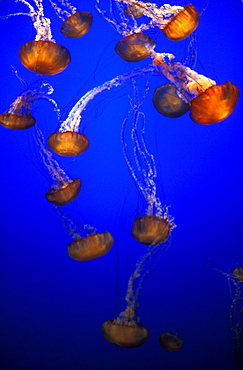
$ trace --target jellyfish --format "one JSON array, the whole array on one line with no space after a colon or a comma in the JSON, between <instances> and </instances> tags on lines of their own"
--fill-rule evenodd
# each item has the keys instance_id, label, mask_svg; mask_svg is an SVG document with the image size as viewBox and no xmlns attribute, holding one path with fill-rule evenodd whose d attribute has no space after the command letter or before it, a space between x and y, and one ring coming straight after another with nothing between
<instances>
[{"instance_id":1,"label":"jellyfish","mask_svg":"<svg viewBox=\"0 0 243 370\"><path fill-rule=\"evenodd\" d=\"M63 21L60 31L66 36L70 38L78 38L86 34L89 30L92 24L93 18L90 12L86 11L79 11L66 0L58 0L61 5L68 10L64 10L53 1L49 0L55 11L57 15Z\"/></svg>"},{"instance_id":2,"label":"jellyfish","mask_svg":"<svg viewBox=\"0 0 243 370\"><path fill-rule=\"evenodd\" d=\"M131 108L126 119L123 121L121 135L122 144L124 157L128 168L133 179L144 197L147 207L145 211L146 214L135 219L132 226L132 236L141 243L146 245L162 243L167 240L170 235L171 231L175 226L173 219L169 214L167 206L163 207L157 193L156 181L157 173L156 165L154 157L148 150L145 140L145 117L144 113L140 111L141 106L146 97L145 93L143 100L139 103L138 92L135 82L133 80L134 94L134 102L131 101ZM132 116L131 143L128 143L125 138L125 131L128 130L128 121ZM130 157L129 151L134 154Z\"/></svg>"},{"instance_id":3,"label":"jellyfish","mask_svg":"<svg viewBox=\"0 0 243 370\"><path fill-rule=\"evenodd\" d=\"M229 81L221 85L216 85L216 82L200 74L178 62L174 63L174 55L167 53L158 53L154 52L150 55L153 59L153 65L159 66L160 71L171 83L177 87L178 91L177 93L186 103L190 104L190 117L194 122L205 125L216 123L226 119L233 111L237 103L239 96L239 89L234 84Z\"/></svg>"},{"instance_id":4,"label":"jellyfish","mask_svg":"<svg viewBox=\"0 0 243 370\"><path fill-rule=\"evenodd\" d=\"M20 130L24 130L34 126L36 122L35 118L31 114L31 108L33 104L37 98L37 92L31 89L27 89L20 94L9 107L6 112L0 114L0 124L4 127L11 129Z\"/></svg>"},{"instance_id":5,"label":"jellyfish","mask_svg":"<svg viewBox=\"0 0 243 370\"><path fill-rule=\"evenodd\" d=\"M35 7L30 4L27 0L17 0L27 6L30 12L26 13L15 13L0 17L3 18L7 18L13 16L25 15L31 18L34 27L37 33L35 40L23 44L19 51L19 57L22 64L29 70L38 74L49 75L54 75L64 70L71 61L70 53L66 48L56 43L52 36L50 24L51 23L49 18L45 17L44 13L43 2L42 0L33 0Z\"/></svg>"},{"instance_id":6,"label":"jellyfish","mask_svg":"<svg viewBox=\"0 0 243 370\"><path fill-rule=\"evenodd\" d=\"M57 211L61 217L63 225L74 240L68 246L68 255L73 259L79 261L86 261L97 258L103 256L109 252L114 242L113 236L107 231L101 233L97 233L97 230L91 225L87 224L82 226L81 232L77 232L77 227L74 221L63 212L60 207L56 207ZM84 237L80 234L85 234Z\"/></svg>"},{"instance_id":7,"label":"jellyfish","mask_svg":"<svg viewBox=\"0 0 243 370\"><path fill-rule=\"evenodd\" d=\"M158 87L155 91L153 97L153 102L154 106L158 112L167 117L176 118L174 117L179 117L184 114L188 111L190 107L188 103L184 102L182 98L178 96L177 89L174 85L170 84L165 84L165 85Z\"/></svg>"},{"instance_id":8,"label":"jellyfish","mask_svg":"<svg viewBox=\"0 0 243 370\"><path fill-rule=\"evenodd\" d=\"M109 23L113 25L116 29L123 37L117 44L115 49L119 56L123 59L131 62L143 60L151 54L156 45L155 41L149 36L142 32L151 28L157 28L162 29L165 35L172 40L181 40L189 36L197 27L199 20L199 15L196 9L190 4L184 8L180 6L173 6L166 4L160 7L153 3L134 0L116 0L116 4L118 8L121 20L118 24L113 13L110 18L106 12L99 7L100 0L96 0L96 8ZM129 17L132 17L133 25L130 25L128 21L125 17L120 4L122 2L128 5L127 6L124 11ZM138 24L136 18L140 17L142 15L150 18L150 22L146 23Z\"/></svg>"},{"instance_id":9,"label":"jellyfish","mask_svg":"<svg viewBox=\"0 0 243 370\"><path fill-rule=\"evenodd\" d=\"M172 352L176 352L180 351L183 345L183 340L176 335L167 332L163 332L159 337L159 342L162 348L163 348L167 351Z\"/></svg>"},{"instance_id":10,"label":"jellyfish","mask_svg":"<svg viewBox=\"0 0 243 370\"><path fill-rule=\"evenodd\" d=\"M80 154L84 152L88 149L89 145L89 141L87 137L82 133L77 132L80 130L82 114L86 107L93 99L104 91L109 90L114 86L118 86L131 79L135 77L142 76L148 74L157 74L157 73L154 67L146 67L148 68L137 69L129 73L122 75L116 77L106 82L99 86L92 89L79 99L73 107L69 113L67 117L61 124L58 132L51 134L48 139L48 144L51 149L56 153L63 156L75 156Z\"/></svg>"}]
</instances>

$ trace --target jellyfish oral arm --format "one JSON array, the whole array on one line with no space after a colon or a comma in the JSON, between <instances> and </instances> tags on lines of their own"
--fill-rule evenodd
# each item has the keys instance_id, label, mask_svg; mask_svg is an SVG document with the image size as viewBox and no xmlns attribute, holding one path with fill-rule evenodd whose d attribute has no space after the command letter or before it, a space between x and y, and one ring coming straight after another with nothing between
<instances>
[{"instance_id":1,"label":"jellyfish oral arm","mask_svg":"<svg viewBox=\"0 0 243 370\"><path fill-rule=\"evenodd\" d=\"M77 8L76 8L73 6L67 1L63 0L59 0L60 4L67 8L70 11L65 10L61 10L63 9L57 5L54 1L50 0L49 1L56 13L58 17L64 21L65 19L76 12L77 12Z\"/></svg>"},{"instance_id":2,"label":"jellyfish oral arm","mask_svg":"<svg viewBox=\"0 0 243 370\"><path fill-rule=\"evenodd\" d=\"M147 73L155 74L156 72L154 67L147 67L149 68L138 69L126 74L118 76L111 80L110 80L99 86L94 88L88 92L82 97L78 101L71 110L66 120L62 122L60 127L59 132L64 132L69 131L78 132L80 124L82 112L85 110L90 101L91 101L98 95L104 91L109 90L114 86L116 87L129 80L130 79L142 76Z\"/></svg>"},{"instance_id":3,"label":"jellyfish oral arm","mask_svg":"<svg viewBox=\"0 0 243 370\"><path fill-rule=\"evenodd\" d=\"M153 59L153 65L160 66L160 70L163 75L173 84L179 89L182 89L185 93L189 95L187 100L185 96L180 96L186 103L190 103L191 98L199 95L211 86L216 85L216 82L198 73L178 62L176 63L173 62L174 58L175 58L173 54L165 53L157 53L153 51L151 55Z\"/></svg>"}]
</instances>

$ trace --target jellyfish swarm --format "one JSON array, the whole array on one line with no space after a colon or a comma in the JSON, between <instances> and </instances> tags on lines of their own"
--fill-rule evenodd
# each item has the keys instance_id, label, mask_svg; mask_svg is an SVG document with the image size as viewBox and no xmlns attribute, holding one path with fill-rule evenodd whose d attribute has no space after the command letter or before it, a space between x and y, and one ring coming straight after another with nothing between
<instances>
[{"instance_id":1,"label":"jellyfish swarm","mask_svg":"<svg viewBox=\"0 0 243 370\"><path fill-rule=\"evenodd\" d=\"M9 14L0 18L7 18L13 16L25 15L31 18L34 27L37 33L35 40L26 43L19 49L19 57L22 64L29 70L38 74L49 75L57 74L65 69L71 60L70 54L68 50L62 46L55 43L55 41L52 36L50 24L50 19L44 16L43 0L35 1L34 2L36 9L26 0L18 0L28 7L29 11L28 13L17 13Z\"/></svg>"},{"instance_id":2,"label":"jellyfish swarm","mask_svg":"<svg viewBox=\"0 0 243 370\"><path fill-rule=\"evenodd\" d=\"M81 187L81 180L78 178L72 180L67 174L60 166L57 161L53 158L52 153L46 148L44 138L42 133L40 129L36 125L34 131L37 144L40 150L39 151L44 164L48 171L54 183L51 189L47 192L45 196L48 201L58 206L67 204L76 199L79 194Z\"/></svg>"},{"instance_id":3,"label":"jellyfish swarm","mask_svg":"<svg viewBox=\"0 0 243 370\"><path fill-rule=\"evenodd\" d=\"M182 98L181 99L177 93L177 89L174 85L170 84L165 84L165 85L158 87L155 91L153 97L153 102L154 106L158 112L167 117L174 118L179 117L186 113L189 109L190 107Z\"/></svg>"},{"instance_id":4,"label":"jellyfish swarm","mask_svg":"<svg viewBox=\"0 0 243 370\"><path fill-rule=\"evenodd\" d=\"M160 71L171 83L177 87L179 96L187 103L191 105L190 110L190 118L197 123L205 125L216 123L226 119L233 111L237 103L239 96L239 91L237 87L229 81L221 85L216 85L216 82L198 73L178 62L174 63L174 55L167 53L159 53L153 52L151 55L153 59L153 65L160 67Z\"/></svg>"},{"instance_id":5,"label":"jellyfish swarm","mask_svg":"<svg viewBox=\"0 0 243 370\"><path fill-rule=\"evenodd\" d=\"M167 351L172 352L177 352L182 349L183 344L183 340L181 339L176 335L166 332L164 333L162 333L159 338L159 342L162 348L163 348Z\"/></svg>"},{"instance_id":6,"label":"jellyfish swarm","mask_svg":"<svg viewBox=\"0 0 243 370\"><path fill-rule=\"evenodd\" d=\"M135 81L133 79L134 102L131 101L131 108L126 119L123 121L121 135L122 144L124 157L132 178L142 193L146 202L146 215L138 217L134 220L132 227L132 236L138 241L143 244L149 245L162 243L167 240L172 230L175 226L173 223L173 218L169 215L167 207L163 207L157 193L156 181L157 171L154 157L148 150L145 140L145 116L140 110L142 104L146 97L146 91L141 102L139 102L138 91ZM130 143L126 138L127 136L132 138ZM126 135L126 131L130 131L130 136ZM131 127L129 130L129 121L131 121Z\"/></svg>"},{"instance_id":7,"label":"jellyfish swarm","mask_svg":"<svg viewBox=\"0 0 243 370\"><path fill-rule=\"evenodd\" d=\"M28 89L18 96L5 113L0 114L0 124L4 127L17 130L24 130L34 126L36 121L34 117L31 116L31 107L37 98L37 92L34 90Z\"/></svg>"}]
</instances>

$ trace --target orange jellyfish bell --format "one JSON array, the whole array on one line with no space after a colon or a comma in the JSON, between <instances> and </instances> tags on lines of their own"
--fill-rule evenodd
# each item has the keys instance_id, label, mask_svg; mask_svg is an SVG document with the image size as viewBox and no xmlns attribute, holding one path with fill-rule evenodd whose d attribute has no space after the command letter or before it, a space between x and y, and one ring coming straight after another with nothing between
<instances>
[{"instance_id":1,"label":"orange jellyfish bell","mask_svg":"<svg viewBox=\"0 0 243 370\"><path fill-rule=\"evenodd\" d=\"M199 22L199 14L196 9L195 7L190 4L184 8L175 16L172 19L163 29L163 32L165 36L169 39L173 41L179 41L184 39L190 35L197 27Z\"/></svg>"},{"instance_id":2,"label":"orange jellyfish bell","mask_svg":"<svg viewBox=\"0 0 243 370\"><path fill-rule=\"evenodd\" d=\"M149 245L154 244L158 244L163 242L167 240L170 234L171 227L169 221L163 218L151 215L145 215L147 216L142 216L135 219L133 223L132 230L132 236L138 241L143 244Z\"/></svg>"},{"instance_id":3,"label":"orange jellyfish bell","mask_svg":"<svg viewBox=\"0 0 243 370\"><path fill-rule=\"evenodd\" d=\"M61 28L61 32L66 36L70 38L78 38L86 34L89 30L92 24L93 18L90 12L86 11L79 11L69 16L62 24Z\"/></svg>"},{"instance_id":4,"label":"orange jellyfish bell","mask_svg":"<svg viewBox=\"0 0 243 370\"><path fill-rule=\"evenodd\" d=\"M80 261L84 261L94 259L102 256L109 252L113 244L114 240L112 236L109 232L106 232L98 234L91 234L85 237L80 238L73 242L68 245L68 253L70 257L76 260Z\"/></svg>"},{"instance_id":5,"label":"orange jellyfish bell","mask_svg":"<svg viewBox=\"0 0 243 370\"><path fill-rule=\"evenodd\" d=\"M158 112L165 116L172 118L175 118L180 116L184 114L189 110L190 106L186 103L178 96L177 92L178 90L174 85L170 84L165 84L165 85L158 87L155 91L153 97L153 102L154 106Z\"/></svg>"},{"instance_id":6,"label":"orange jellyfish bell","mask_svg":"<svg viewBox=\"0 0 243 370\"><path fill-rule=\"evenodd\" d=\"M69 203L75 199L78 195L80 191L81 185L81 181L78 177L69 183L57 190L55 189L50 189L45 195L47 200L52 203L56 205L64 205Z\"/></svg>"},{"instance_id":7,"label":"orange jellyfish bell","mask_svg":"<svg viewBox=\"0 0 243 370\"><path fill-rule=\"evenodd\" d=\"M239 267L237 269L236 267L233 271L233 275L236 281L243 283L243 268Z\"/></svg>"},{"instance_id":8,"label":"orange jellyfish bell","mask_svg":"<svg viewBox=\"0 0 243 370\"><path fill-rule=\"evenodd\" d=\"M109 342L115 345L126 348L134 348L143 345L147 341L149 334L148 329L144 326L139 324L133 325L129 325L117 323L113 320L108 320L103 323L102 328L102 333L105 339Z\"/></svg>"},{"instance_id":9,"label":"orange jellyfish bell","mask_svg":"<svg viewBox=\"0 0 243 370\"><path fill-rule=\"evenodd\" d=\"M19 53L20 60L23 65L29 70L38 74L49 75L53 75L58 73L64 70L70 62L71 60L70 54L68 50L62 46L51 41L38 40L40 41L30 41L26 43L20 48Z\"/></svg>"},{"instance_id":10,"label":"orange jellyfish bell","mask_svg":"<svg viewBox=\"0 0 243 370\"><path fill-rule=\"evenodd\" d=\"M206 125L216 123L222 121L228 117L233 111L237 103L239 96L239 89L233 84L229 80L225 84L219 85L214 85L210 87L198 96L192 99L191 103L190 116L192 120L199 124Z\"/></svg>"},{"instance_id":11,"label":"orange jellyfish bell","mask_svg":"<svg viewBox=\"0 0 243 370\"><path fill-rule=\"evenodd\" d=\"M87 137L85 135L70 131L65 131L67 132L61 132L55 133L50 135L48 139L48 144L51 149L56 153L63 156L75 156L80 154L87 150L89 146L89 142Z\"/></svg>"},{"instance_id":12,"label":"orange jellyfish bell","mask_svg":"<svg viewBox=\"0 0 243 370\"><path fill-rule=\"evenodd\" d=\"M0 124L6 128L8 128L18 130L22 130L27 129L35 125L36 120L29 114L24 115L22 114L4 113L0 115Z\"/></svg>"},{"instance_id":13,"label":"orange jellyfish bell","mask_svg":"<svg viewBox=\"0 0 243 370\"><path fill-rule=\"evenodd\" d=\"M149 36L145 34L141 33L136 33L123 38L118 42L115 48L115 50L121 58L125 60L126 61L133 62L142 60L146 58L151 54L154 49L156 45L155 41Z\"/></svg>"},{"instance_id":14,"label":"orange jellyfish bell","mask_svg":"<svg viewBox=\"0 0 243 370\"><path fill-rule=\"evenodd\" d=\"M170 352L177 352L182 349L183 344L183 340L181 339L176 335L166 332L167 333L162 333L159 338L159 342L161 346L161 347Z\"/></svg>"}]
</instances>

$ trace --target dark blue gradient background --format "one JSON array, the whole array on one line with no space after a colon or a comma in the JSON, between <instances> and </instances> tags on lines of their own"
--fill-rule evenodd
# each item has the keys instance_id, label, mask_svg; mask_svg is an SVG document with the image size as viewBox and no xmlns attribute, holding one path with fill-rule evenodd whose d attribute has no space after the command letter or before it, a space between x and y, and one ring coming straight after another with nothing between
<instances>
[{"instance_id":1,"label":"dark blue gradient background","mask_svg":"<svg viewBox=\"0 0 243 370\"><path fill-rule=\"evenodd\" d=\"M90 149L75 159L55 157L72 178L81 177L83 184L79 198L62 209L81 225L88 223L94 225L99 232L108 230L114 235L115 243L110 252L102 258L82 263L69 259L66 246L72 241L54 207L46 201L44 194L50 189L51 181L39 155L32 129L20 132L0 127L0 188L1 209L0 256L0 367L4 370L77 370L123 369L158 370L231 370L235 368L234 346L229 317L232 297L226 277L211 266L228 273L243 263L242 237L243 213L242 206L243 164L242 125L243 109L241 96L233 114L223 122L209 126L201 126L191 121L188 114L178 119L165 118L157 113L152 104L153 89L167 82L163 77L140 78L137 82L141 98L147 80L150 89L142 110L146 116L146 140L149 150L155 155L158 173L157 189L163 203L168 205L178 227L172 231L171 245L146 280L140 295L139 317L150 333L149 341L138 349L125 349L114 346L103 339L100 328L104 321L116 317L125 306L124 298L128 279L139 257L146 251L146 247L133 240L130 234L132 220L145 210L139 190L135 185L124 162L120 137L121 125L130 108L129 97L133 94L131 82L96 97L83 114L83 124L90 141ZM66 114L76 101L89 90L118 75L146 65L151 62L149 58L136 64L122 61L113 49L121 36L96 11L93 0L72 3L80 10L89 10L95 19L89 33L80 39L68 39L59 32L61 21L56 17L47 0L43 0L47 15L51 18L55 41L69 49L73 60L63 73L45 78L54 86L53 96L66 119ZM197 45L198 61L195 70L215 80L220 84L229 80L243 90L242 58L243 4L240 0L210 1L197 29ZM29 85L37 80L37 76L23 67L18 58L18 51L22 44L35 38L35 32L30 19L22 16L0 21L0 81L0 111L4 113L23 88L12 71L12 66ZM46 138L59 127L52 105L42 100L35 103L32 113ZM165 39L162 32L148 32L157 42L156 51L174 53L178 62L188 55L188 41L174 42ZM158 342L159 334L165 331L176 333L184 340L183 350L177 353L168 353L161 348ZM0 15L27 10L24 5L10 0L2 0L0 4ZM193 3L201 13L205 0L196 0ZM106 9L108 1L100 1Z\"/></svg>"}]
</instances>

